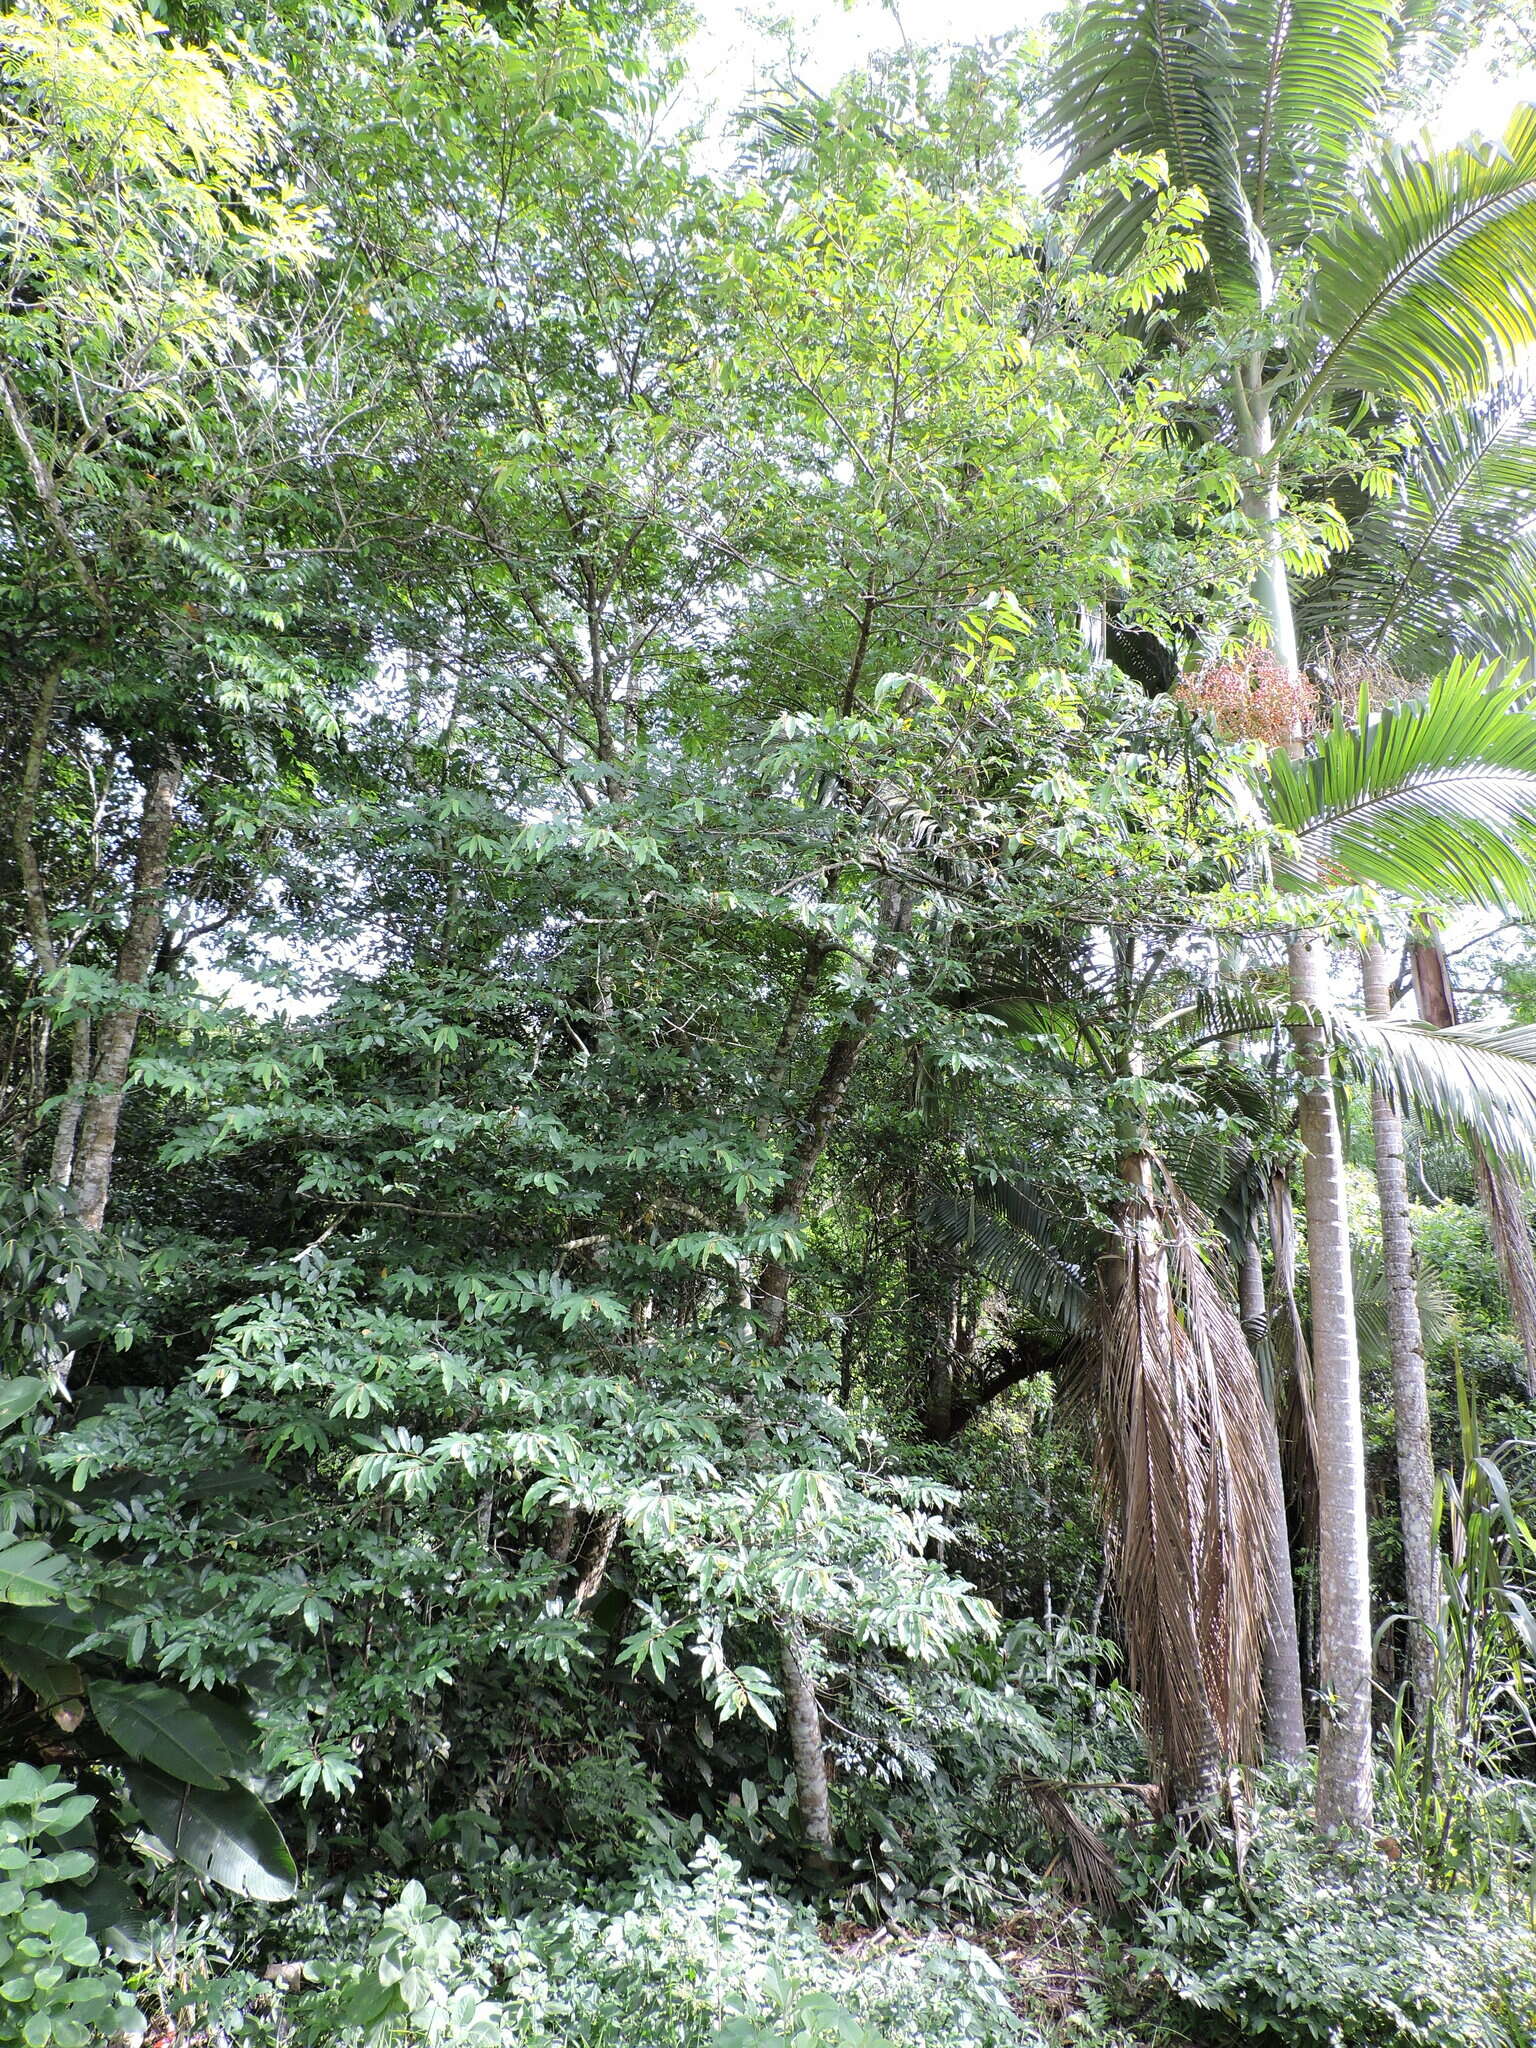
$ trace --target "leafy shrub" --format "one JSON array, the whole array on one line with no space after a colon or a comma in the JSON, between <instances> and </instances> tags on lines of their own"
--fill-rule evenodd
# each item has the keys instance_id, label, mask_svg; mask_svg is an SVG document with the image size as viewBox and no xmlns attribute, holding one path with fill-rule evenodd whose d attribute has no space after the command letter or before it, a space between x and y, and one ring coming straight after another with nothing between
<instances>
[{"instance_id":1,"label":"leafy shrub","mask_svg":"<svg viewBox=\"0 0 1536 2048\"><path fill-rule=\"evenodd\" d=\"M381 2048L384 2042L434 2048L808 2048L1039 2048L1012 2011L1002 1971L977 1948L939 1938L884 1944L864 1955L841 1955L823 1942L812 1915L761 1883L745 1880L739 1865L716 1844L707 1842L684 1877L655 1874L620 1894L472 1923L453 1920L415 1883L359 1933L359 1914L330 1920L323 1953L307 1958L305 1975L320 1988L295 1992L272 2033L260 2034L253 2009L240 2040L283 2041L300 2048ZM511 1871L514 1882L548 1894L551 1871L521 1865Z\"/></svg>"},{"instance_id":2,"label":"leafy shrub","mask_svg":"<svg viewBox=\"0 0 1536 2048\"><path fill-rule=\"evenodd\" d=\"M55 1767L40 1771L19 1763L0 1779L0 2048L87 2048L114 2033L141 2032L144 2024L115 1972L104 1963L82 1913L69 1910L49 1893L51 1887L90 1877L96 1860L85 1850L63 1846L91 1812L96 1801L65 1783Z\"/></svg>"},{"instance_id":3,"label":"leafy shrub","mask_svg":"<svg viewBox=\"0 0 1536 2048\"><path fill-rule=\"evenodd\" d=\"M1527 2048L1536 2030L1536 1934L1528 1924L1464 1897L1429 1891L1422 1872L1390 1844L1328 1849L1309 1837L1301 1820L1275 1814L1266 1819L1240 1879L1226 1851L1183 1863L1177 1895L1153 1892L1142 1901L1130 1959L1141 1983L1171 2001L1181 2026L1205 2043L1233 2043L1255 2037L1338 2048Z\"/></svg>"}]
</instances>

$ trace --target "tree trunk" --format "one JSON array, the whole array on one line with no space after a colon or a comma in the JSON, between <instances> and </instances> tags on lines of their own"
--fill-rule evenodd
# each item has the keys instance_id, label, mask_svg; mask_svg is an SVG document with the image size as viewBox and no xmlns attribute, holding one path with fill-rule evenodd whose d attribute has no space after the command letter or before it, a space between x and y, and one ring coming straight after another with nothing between
<instances>
[{"instance_id":1,"label":"tree trunk","mask_svg":"<svg viewBox=\"0 0 1536 2048\"><path fill-rule=\"evenodd\" d=\"M100 1020L89 1094L81 1112L73 1181L81 1221L91 1230L101 1230L107 1204L127 1076L142 1009L132 993L144 989L161 943L175 804L181 781L180 766L172 762L152 769L145 784L129 916L116 961L117 1005Z\"/></svg>"},{"instance_id":2,"label":"tree trunk","mask_svg":"<svg viewBox=\"0 0 1536 2048\"><path fill-rule=\"evenodd\" d=\"M1343 1152L1323 1026L1310 1020L1293 1028L1298 1053L1318 1459L1319 1520L1319 1667L1321 1702L1318 1749L1317 1820L1324 1829L1365 1828L1372 1823L1372 1658L1367 1515L1359 1364ZM1322 1012L1327 998L1323 941L1303 933L1287 949L1292 999L1312 1012Z\"/></svg>"},{"instance_id":3,"label":"tree trunk","mask_svg":"<svg viewBox=\"0 0 1536 2048\"><path fill-rule=\"evenodd\" d=\"M1318 1752L1317 1819L1324 1828L1368 1826L1374 1814L1371 1763L1371 1627L1360 1378L1342 1148L1322 1027L1304 1022L1293 1031L1300 1069L1300 1125L1304 1151L1321 1523L1319 1553L1321 1715ZM1232 390L1239 452L1253 467L1242 486L1242 509L1266 541L1254 596L1270 630L1273 653L1293 675L1299 667L1295 623L1284 557L1264 354L1256 349L1238 369ZM1292 1000L1319 1011L1326 1001L1325 953L1318 937L1300 933L1287 950ZM1270 297L1267 278L1261 281L1261 299Z\"/></svg>"},{"instance_id":4,"label":"tree trunk","mask_svg":"<svg viewBox=\"0 0 1536 2048\"><path fill-rule=\"evenodd\" d=\"M1270 1387L1263 1402L1264 1456L1270 1484L1270 1608L1263 1655L1266 1754L1270 1759L1298 1765L1306 1756L1306 1735L1293 1576L1285 1506L1283 1470L1273 1391ZM1252 1349L1261 1340L1267 1319L1261 1252L1257 1236L1249 1235L1239 1270L1240 1319Z\"/></svg>"},{"instance_id":5,"label":"tree trunk","mask_svg":"<svg viewBox=\"0 0 1536 2048\"><path fill-rule=\"evenodd\" d=\"M1536 1260L1525 1199L1516 1178L1473 1137L1468 1145L1481 1202L1515 1331L1522 1350L1528 1395L1536 1399ZM1421 1016L1428 1023L1447 1029L1459 1021L1449 963L1435 934L1427 928L1416 935L1411 954L1413 976Z\"/></svg>"},{"instance_id":6,"label":"tree trunk","mask_svg":"<svg viewBox=\"0 0 1536 2048\"><path fill-rule=\"evenodd\" d=\"M1439 1565L1433 1530L1434 1469L1431 1442L1426 1367L1415 1282L1415 1266L1402 1118L1386 1093L1372 1089L1372 1113L1393 1388L1400 1517L1404 1549L1409 1676L1416 1716L1423 1714L1434 1694L1433 1632L1439 1615ZM1391 1009L1389 964L1383 946L1376 942L1362 949L1362 973L1365 1012L1369 1018L1386 1019Z\"/></svg>"},{"instance_id":7,"label":"tree trunk","mask_svg":"<svg viewBox=\"0 0 1536 2048\"><path fill-rule=\"evenodd\" d=\"M806 1636L799 1621L790 1621L780 1633L780 1656L792 1760L795 1774L797 1813L809 1850L808 1862L824 1870L832 1861L833 1842L829 1808L829 1777L817 1691L805 1664Z\"/></svg>"}]
</instances>

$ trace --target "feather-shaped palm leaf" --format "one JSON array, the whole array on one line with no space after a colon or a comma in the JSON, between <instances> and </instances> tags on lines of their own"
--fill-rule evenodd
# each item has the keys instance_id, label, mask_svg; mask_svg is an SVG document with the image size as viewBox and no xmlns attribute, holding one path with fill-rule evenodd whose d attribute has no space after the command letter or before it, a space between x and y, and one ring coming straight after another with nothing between
<instances>
[{"instance_id":1,"label":"feather-shaped palm leaf","mask_svg":"<svg viewBox=\"0 0 1536 2048\"><path fill-rule=\"evenodd\" d=\"M1254 787L1262 809L1291 839L1274 857L1276 880L1299 887L1335 886L1346 881L1374 883L1419 903L1460 902L1536 914L1536 716L1522 707L1527 684L1503 679L1493 665L1471 659L1455 661L1430 683L1426 696L1373 713L1362 702L1356 727L1339 717L1308 756L1294 761L1282 749L1273 753Z\"/></svg>"}]
</instances>

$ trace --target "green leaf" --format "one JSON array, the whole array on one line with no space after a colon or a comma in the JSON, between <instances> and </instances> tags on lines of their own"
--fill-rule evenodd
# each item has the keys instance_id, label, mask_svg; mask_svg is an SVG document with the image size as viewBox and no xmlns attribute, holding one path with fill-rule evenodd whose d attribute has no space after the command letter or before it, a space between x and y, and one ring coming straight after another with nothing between
<instances>
[{"instance_id":1,"label":"green leaf","mask_svg":"<svg viewBox=\"0 0 1536 2048\"><path fill-rule=\"evenodd\" d=\"M43 1379L32 1377L20 1377L0 1383L0 1430L9 1428L29 1413L48 1392L47 1384Z\"/></svg>"},{"instance_id":2,"label":"green leaf","mask_svg":"<svg viewBox=\"0 0 1536 2048\"><path fill-rule=\"evenodd\" d=\"M85 1680L78 1666L71 1661L52 1656L44 1649L28 1642L15 1642L0 1638L0 1670L29 1689L44 1708L52 1708L65 1701L84 1700Z\"/></svg>"},{"instance_id":3,"label":"green leaf","mask_svg":"<svg viewBox=\"0 0 1536 2048\"><path fill-rule=\"evenodd\" d=\"M69 1558L40 1540L30 1540L0 1544L0 1600L15 1606L34 1607L51 1605L58 1598L61 1580L69 1568Z\"/></svg>"},{"instance_id":4,"label":"green leaf","mask_svg":"<svg viewBox=\"0 0 1536 2048\"><path fill-rule=\"evenodd\" d=\"M168 1852L214 1883L243 1897L276 1902L290 1898L297 1887L297 1871L277 1824L263 1803L243 1786L230 1786L214 1791L179 1782L145 1763L126 1766L125 1775L132 1802L152 1833Z\"/></svg>"},{"instance_id":5,"label":"green leaf","mask_svg":"<svg viewBox=\"0 0 1536 2048\"><path fill-rule=\"evenodd\" d=\"M92 1710L103 1731L130 1756L150 1763L176 1779L211 1791L220 1788L236 1767L235 1760L212 1720L182 1692L157 1684L99 1680L91 1683L87 1692Z\"/></svg>"},{"instance_id":6,"label":"green leaf","mask_svg":"<svg viewBox=\"0 0 1536 2048\"><path fill-rule=\"evenodd\" d=\"M1477 396L1519 364L1536 337L1536 107L1518 107L1502 139L1439 152L1404 147L1386 152L1366 177L1355 205L1337 217L1315 245L1316 269L1302 317L1306 330L1320 337L1322 347L1289 412L1293 422L1310 413L1325 393L1341 388L1394 397L1427 411Z\"/></svg>"}]
</instances>

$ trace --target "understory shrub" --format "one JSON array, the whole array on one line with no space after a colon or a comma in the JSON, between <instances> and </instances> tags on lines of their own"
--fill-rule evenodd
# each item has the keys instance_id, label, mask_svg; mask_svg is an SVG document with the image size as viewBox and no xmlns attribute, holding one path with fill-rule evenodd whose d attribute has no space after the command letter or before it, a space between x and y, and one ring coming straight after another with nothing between
<instances>
[{"instance_id":1,"label":"understory shrub","mask_svg":"<svg viewBox=\"0 0 1536 2048\"><path fill-rule=\"evenodd\" d=\"M1536 2038L1536 1929L1490 1900L1432 1891L1417 1863L1392 1839L1328 1849L1297 1815L1267 1813L1239 1871L1229 1849L1147 1858L1128 1959L1134 1977L1192 2040L1215 2047L1254 2038L1346 2048L1528 2048Z\"/></svg>"}]
</instances>

